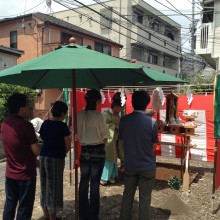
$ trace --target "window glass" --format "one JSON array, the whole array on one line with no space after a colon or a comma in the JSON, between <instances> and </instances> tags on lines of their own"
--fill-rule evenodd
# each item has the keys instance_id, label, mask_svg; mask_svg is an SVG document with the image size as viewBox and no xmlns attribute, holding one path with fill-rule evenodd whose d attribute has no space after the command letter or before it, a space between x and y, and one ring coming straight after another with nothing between
<instances>
[{"instance_id":1,"label":"window glass","mask_svg":"<svg viewBox=\"0 0 220 220\"><path fill-rule=\"evenodd\" d=\"M17 49L17 31L14 31L10 32L10 47L13 48Z\"/></svg>"},{"instance_id":2,"label":"window glass","mask_svg":"<svg viewBox=\"0 0 220 220\"><path fill-rule=\"evenodd\" d=\"M148 62L154 64L158 64L158 54L154 52L150 52L148 59Z\"/></svg>"},{"instance_id":3,"label":"window glass","mask_svg":"<svg viewBox=\"0 0 220 220\"><path fill-rule=\"evenodd\" d=\"M171 68L172 62L172 58L168 56L164 56L164 64L163 62L164 66L164 67Z\"/></svg>"},{"instance_id":4,"label":"window glass","mask_svg":"<svg viewBox=\"0 0 220 220\"><path fill-rule=\"evenodd\" d=\"M160 24L158 20L152 19L154 20L150 21L150 25L149 23L150 29L151 29L157 32L159 32L160 28Z\"/></svg>"},{"instance_id":5,"label":"window glass","mask_svg":"<svg viewBox=\"0 0 220 220\"><path fill-rule=\"evenodd\" d=\"M111 46L96 42L95 45L95 51L96 51L106 54L111 55Z\"/></svg>"},{"instance_id":6,"label":"window glass","mask_svg":"<svg viewBox=\"0 0 220 220\"><path fill-rule=\"evenodd\" d=\"M171 39L172 40L174 40L174 35L172 31L169 27L166 27L164 33L164 35Z\"/></svg>"},{"instance_id":7,"label":"window glass","mask_svg":"<svg viewBox=\"0 0 220 220\"><path fill-rule=\"evenodd\" d=\"M145 61L143 59L143 55L144 51L143 47L137 46L134 45L132 49L131 55L131 59L135 59L141 61Z\"/></svg>"},{"instance_id":8,"label":"window glass","mask_svg":"<svg viewBox=\"0 0 220 220\"><path fill-rule=\"evenodd\" d=\"M137 23L143 24L143 15L142 14L135 11L134 13L133 11L133 16L134 22L139 22Z\"/></svg>"}]
</instances>

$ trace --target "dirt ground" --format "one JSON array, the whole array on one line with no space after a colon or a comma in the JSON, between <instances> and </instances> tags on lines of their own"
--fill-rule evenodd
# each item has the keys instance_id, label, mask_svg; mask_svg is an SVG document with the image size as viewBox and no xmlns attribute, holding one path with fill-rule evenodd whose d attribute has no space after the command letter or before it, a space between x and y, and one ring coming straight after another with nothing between
<instances>
[{"instance_id":1,"label":"dirt ground","mask_svg":"<svg viewBox=\"0 0 220 220\"><path fill-rule=\"evenodd\" d=\"M212 199L213 163L190 161L190 174L197 174L190 186L190 192L182 192L182 187L178 190L171 190L166 181L160 180L156 180L155 186L152 195L152 213L151 220L192 220L196 219L203 220L209 220L220 219L220 190L215 193L215 200ZM107 186L108 187L101 186L101 197L100 220L114 220L119 219L121 201L123 190L123 181L121 178L115 185ZM74 184L70 185L70 172L66 168L64 176L64 210L59 215L67 220L74 220ZM39 204L39 181L38 179L36 197L32 219L36 220L40 220L42 216L42 212ZM138 189L135 196L133 212L133 220L138 220ZM157 157L158 162L167 164L168 163L180 164L180 160L176 159L163 158ZM0 219L2 219L2 214L4 202L4 191L0 191ZM179 170L175 171L170 170L166 175L170 175L169 179L175 172L179 172ZM74 173L73 173L72 177L74 183Z\"/></svg>"}]
</instances>

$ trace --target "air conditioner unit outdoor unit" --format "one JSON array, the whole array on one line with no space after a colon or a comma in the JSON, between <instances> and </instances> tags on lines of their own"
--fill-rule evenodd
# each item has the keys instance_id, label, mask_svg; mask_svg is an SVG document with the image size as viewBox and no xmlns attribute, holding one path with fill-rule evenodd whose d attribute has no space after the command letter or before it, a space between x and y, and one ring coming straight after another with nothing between
<instances>
[{"instance_id":1,"label":"air conditioner unit outdoor unit","mask_svg":"<svg viewBox=\"0 0 220 220\"><path fill-rule=\"evenodd\" d=\"M8 68L8 63L6 62L2 62L2 67L6 68L7 66Z\"/></svg>"}]
</instances>

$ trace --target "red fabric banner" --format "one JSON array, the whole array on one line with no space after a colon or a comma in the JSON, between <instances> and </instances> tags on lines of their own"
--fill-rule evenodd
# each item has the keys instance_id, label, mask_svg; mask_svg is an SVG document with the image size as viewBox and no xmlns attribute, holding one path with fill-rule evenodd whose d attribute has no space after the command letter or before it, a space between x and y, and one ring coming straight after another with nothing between
<instances>
[{"instance_id":1,"label":"red fabric banner","mask_svg":"<svg viewBox=\"0 0 220 220\"><path fill-rule=\"evenodd\" d=\"M192 137L192 142L198 145L195 149L191 149L191 159L198 160L213 162L214 160L214 147L215 143L214 136L213 110L213 95L193 95L193 100L189 106L187 102L187 98L184 94L178 97L178 115L185 123L185 119L183 115L183 110L189 110L198 112L198 116L195 120L195 122L199 126L195 129L195 133L199 135ZM157 155L165 156L169 157L180 158L181 156L181 151L179 147L169 146L157 146ZM166 142L181 143L181 139L178 135L166 134L159 134L160 140ZM127 95L126 109L126 113L131 113L133 110L131 102L131 95ZM166 103L160 112L161 119L165 119L166 111ZM148 109L152 109L152 103L149 103Z\"/></svg>"},{"instance_id":2,"label":"red fabric banner","mask_svg":"<svg viewBox=\"0 0 220 220\"><path fill-rule=\"evenodd\" d=\"M189 106L187 102L187 98L184 94L178 97L178 115L184 123L185 119L182 112L185 110L198 111L198 116L195 120L195 123L199 125L195 130L195 133L199 135L192 137L192 142L196 143L197 147L195 149L191 149L191 159L196 160L206 161L213 162L214 160L214 147L215 143L214 136L213 108L213 95L193 95L193 101ZM179 147L169 146L157 146L157 155L176 158L181 158L181 150ZM166 141L176 143L181 143L182 139L178 135L166 134L159 134L161 141ZM85 93L84 89L83 91L77 91L77 112L81 111L85 106L85 101L84 99ZM131 102L131 94L126 94L127 98L126 104L125 108L126 114L131 113L133 110ZM111 101L107 99L109 94L105 93L105 99L106 97L105 103L101 105L99 110L102 111L109 108L111 105ZM161 119L165 119L166 111L166 105L162 108L164 109L160 110L160 115ZM149 103L148 109L152 109L152 103ZM112 97L114 93L109 93L110 97Z\"/></svg>"}]
</instances>

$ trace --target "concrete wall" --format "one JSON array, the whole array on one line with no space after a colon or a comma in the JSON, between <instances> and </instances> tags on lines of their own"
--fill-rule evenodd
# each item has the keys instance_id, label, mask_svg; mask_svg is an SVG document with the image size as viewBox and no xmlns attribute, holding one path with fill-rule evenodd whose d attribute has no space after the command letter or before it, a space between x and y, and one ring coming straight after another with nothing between
<instances>
[{"instance_id":1,"label":"concrete wall","mask_svg":"<svg viewBox=\"0 0 220 220\"><path fill-rule=\"evenodd\" d=\"M220 14L216 12L220 11L220 1L218 1L216 0L214 4L214 12L215 10L214 17L214 43L213 48L214 48L212 56L214 58L218 58L219 60L220 54ZM219 70L218 68L217 70Z\"/></svg>"}]
</instances>

